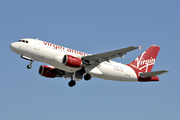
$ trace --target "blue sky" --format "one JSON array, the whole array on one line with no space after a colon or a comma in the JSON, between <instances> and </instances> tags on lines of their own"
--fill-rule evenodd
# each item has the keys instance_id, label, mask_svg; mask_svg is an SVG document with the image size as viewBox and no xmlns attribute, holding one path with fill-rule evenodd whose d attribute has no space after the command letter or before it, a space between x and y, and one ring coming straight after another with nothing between
<instances>
[{"instance_id":1,"label":"blue sky","mask_svg":"<svg viewBox=\"0 0 180 120\"><path fill-rule=\"evenodd\" d=\"M111 119L136 120L147 120L158 119L167 120L171 119L174 120L180 118L179 110L180 108L180 81L178 77L179 73L179 65L180 21L180 10L179 12L180 1L176 0L153 0L149 1L137 0L136 1L130 0L115 0L111 1L105 0L90 0L92 1L80 0L67 1L55 0L47 1L39 0L23 1L25 0L8 1L2 0L0 3L0 38L1 44L0 51L1 55L0 98L0 120L37 120L41 119L46 120L72 120L107 120ZM48 79L41 76L38 73L39 66L46 63L34 62L32 69L28 70L26 67L29 62L20 58L20 56L11 51L9 47L10 43L17 41L22 38L35 38L84 52L94 54L122 48L130 46L143 46L141 51L137 50L131 52L126 55L124 59L116 58L115 61L126 64L132 61L144 51L153 44L162 46L153 69L153 71L165 69L171 72L159 76L160 81L151 83L119 82L105 80L94 78L88 82L83 80L78 82L76 86L72 88L67 87L68 82L63 78Z\"/></svg>"}]
</instances>

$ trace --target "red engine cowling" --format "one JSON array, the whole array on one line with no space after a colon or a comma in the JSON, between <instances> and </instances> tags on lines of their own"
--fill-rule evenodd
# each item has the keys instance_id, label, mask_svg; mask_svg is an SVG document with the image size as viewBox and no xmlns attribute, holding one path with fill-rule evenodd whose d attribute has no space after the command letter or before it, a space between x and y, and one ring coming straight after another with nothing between
<instances>
[{"instance_id":1,"label":"red engine cowling","mask_svg":"<svg viewBox=\"0 0 180 120\"><path fill-rule=\"evenodd\" d=\"M82 60L79 58L69 55L64 55L63 60L63 64L65 64L67 66L75 68L79 68L82 64Z\"/></svg>"},{"instance_id":2,"label":"red engine cowling","mask_svg":"<svg viewBox=\"0 0 180 120\"><path fill-rule=\"evenodd\" d=\"M57 72L58 71L54 70L54 68L49 66L43 65L41 65L39 69L39 74L45 77L51 78L55 78L57 76Z\"/></svg>"}]
</instances>

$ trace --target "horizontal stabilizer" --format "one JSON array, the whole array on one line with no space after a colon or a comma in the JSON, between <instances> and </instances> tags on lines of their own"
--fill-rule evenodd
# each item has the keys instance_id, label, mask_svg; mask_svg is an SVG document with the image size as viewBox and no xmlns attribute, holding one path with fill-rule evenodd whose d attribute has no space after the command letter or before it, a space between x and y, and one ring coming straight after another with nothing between
<instances>
[{"instance_id":1,"label":"horizontal stabilizer","mask_svg":"<svg viewBox=\"0 0 180 120\"><path fill-rule=\"evenodd\" d=\"M161 71L156 71L143 73L139 73L139 74L141 78L152 77L165 73L170 71L164 70L159 70Z\"/></svg>"}]
</instances>

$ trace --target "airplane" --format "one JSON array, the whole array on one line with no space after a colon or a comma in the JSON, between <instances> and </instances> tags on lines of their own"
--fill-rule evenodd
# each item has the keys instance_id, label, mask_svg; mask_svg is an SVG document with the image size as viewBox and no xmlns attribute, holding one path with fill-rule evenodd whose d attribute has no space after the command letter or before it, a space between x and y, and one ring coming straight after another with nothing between
<instances>
[{"instance_id":1,"label":"airplane","mask_svg":"<svg viewBox=\"0 0 180 120\"><path fill-rule=\"evenodd\" d=\"M77 81L84 79L85 80L89 80L93 77L96 77L102 79L117 81L142 82L146 82L159 81L158 75L165 73L170 71L165 70L155 71L151 72L152 68L155 63L160 47L155 45L151 46L132 62L128 64L123 64L110 60L119 57L124 58L124 56L128 52L132 51L140 47L132 46L112 51L93 55L78 51L68 48L47 42L41 40L28 38L24 38L10 44L10 49L14 52L18 54L24 59L30 61L30 64L26 68L30 69L34 60L48 64L50 65L41 65L39 68L39 73L40 75L48 78L63 77L67 79L71 78L70 82L67 84L71 87L75 86Z\"/></svg>"}]
</instances>

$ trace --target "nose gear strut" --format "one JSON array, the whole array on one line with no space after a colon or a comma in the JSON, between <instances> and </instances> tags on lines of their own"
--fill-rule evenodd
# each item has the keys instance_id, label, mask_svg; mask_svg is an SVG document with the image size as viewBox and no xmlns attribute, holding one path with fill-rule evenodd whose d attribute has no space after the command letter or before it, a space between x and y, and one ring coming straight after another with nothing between
<instances>
[{"instance_id":1,"label":"nose gear strut","mask_svg":"<svg viewBox=\"0 0 180 120\"><path fill-rule=\"evenodd\" d=\"M27 57L23 55L21 55L21 59L22 58L26 60L30 61L30 64L28 65L27 66L28 69L32 68L32 63L35 61L31 58Z\"/></svg>"},{"instance_id":2,"label":"nose gear strut","mask_svg":"<svg viewBox=\"0 0 180 120\"><path fill-rule=\"evenodd\" d=\"M30 59L30 64L28 65L27 66L28 69L32 68L32 63L35 61L31 60Z\"/></svg>"}]
</instances>

